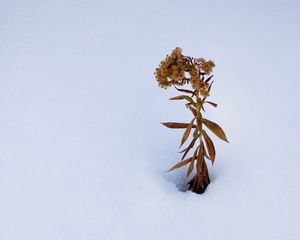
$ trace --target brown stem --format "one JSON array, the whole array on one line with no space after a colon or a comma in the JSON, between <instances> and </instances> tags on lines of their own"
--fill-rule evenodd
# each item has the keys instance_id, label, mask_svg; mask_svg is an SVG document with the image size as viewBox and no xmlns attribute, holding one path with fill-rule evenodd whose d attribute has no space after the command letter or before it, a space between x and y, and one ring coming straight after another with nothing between
<instances>
[{"instance_id":1,"label":"brown stem","mask_svg":"<svg viewBox=\"0 0 300 240\"><path fill-rule=\"evenodd\" d=\"M189 185L188 189L192 191L198 194L199 194L203 193L206 189L210 182L209 174L208 173L207 166L205 161L201 161L200 164L201 172L198 171L198 166L197 169L197 174L190 180L188 184ZM198 161L197 159L197 165L198 163L199 159Z\"/></svg>"},{"instance_id":2,"label":"brown stem","mask_svg":"<svg viewBox=\"0 0 300 240\"><path fill-rule=\"evenodd\" d=\"M203 102L203 100L201 101L200 95L198 91L196 93L196 108L197 128L199 132L199 141L200 143L198 147L200 147L196 165L197 166L197 170L196 174L191 180L188 184L189 185L189 189L194 192L199 194L203 193L209 184L210 180L207 167L204 156L205 154L204 147L202 139L202 120L201 109Z\"/></svg>"}]
</instances>

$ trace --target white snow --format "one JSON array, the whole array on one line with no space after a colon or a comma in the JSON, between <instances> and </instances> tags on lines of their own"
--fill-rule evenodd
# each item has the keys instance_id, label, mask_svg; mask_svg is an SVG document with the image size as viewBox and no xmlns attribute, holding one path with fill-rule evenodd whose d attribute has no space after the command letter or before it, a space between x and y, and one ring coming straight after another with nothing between
<instances>
[{"instance_id":1,"label":"white snow","mask_svg":"<svg viewBox=\"0 0 300 240\"><path fill-rule=\"evenodd\" d=\"M0 4L0 239L10 240L61 239L66 240L173 239L232 240L236 239L251 240L296 240L300 239L300 176L299 143L300 101L299 66L300 47L299 16L300 4L295 1L245 1L241 2L193 1L31 1L7 1ZM178 148L182 131L166 129L159 123L167 121L189 121L191 117L181 102L171 102L166 100L177 93L172 89L166 91L158 88L153 73L161 59L177 46L182 47L185 54L213 59L216 63L215 78L211 100L219 104L218 109L208 108L206 116L221 125L227 133L230 145L214 138L217 154L215 165L209 168L212 182L205 193L201 195L183 191L186 182L184 169L168 173L164 172L179 160Z\"/></svg>"}]
</instances>

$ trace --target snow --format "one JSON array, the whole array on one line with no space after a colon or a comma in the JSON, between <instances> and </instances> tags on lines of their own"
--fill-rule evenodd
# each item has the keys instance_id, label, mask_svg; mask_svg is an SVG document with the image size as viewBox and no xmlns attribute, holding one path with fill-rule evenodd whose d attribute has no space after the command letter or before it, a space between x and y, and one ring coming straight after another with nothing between
<instances>
[{"instance_id":1,"label":"snow","mask_svg":"<svg viewBox=\"0 0 300 240\"><path fill-rule=\"evenodd\" d=\"M300 239L300 168L299 153L300 90L298 65L300 56L299 3L295 1L275 1L271 3L258 1L240 2L192 1L183 5L182 1L63 1L31 1L25 2L9 1L0 3L0 187L0 239L15 240L23 239L106 240L131 239L189 239L218 240L250 239L295 240ZM185 168L169 173L164 172L179 160L178 148L182 131L166 129L159 122L172 121L189 121L191 116L181 102L171 102L166 100L177 93L172 89L165 91L157 87L153 73L160 60L178 45L186 54L214 59L216 63L215 78L211 100L219 104L218 109L208 108L206 116L221 125L227 133L230 145L214 138L217 154L215 165L209 167L212 182L201 196L185 190Z\"/></svg>"}]
</instances>

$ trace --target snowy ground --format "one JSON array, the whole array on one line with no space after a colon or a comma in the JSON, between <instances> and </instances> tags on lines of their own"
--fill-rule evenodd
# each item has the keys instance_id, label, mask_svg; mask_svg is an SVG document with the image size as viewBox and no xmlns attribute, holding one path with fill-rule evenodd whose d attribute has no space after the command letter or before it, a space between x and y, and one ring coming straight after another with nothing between
<instances>
[{"instance_id":1,"label":"snowy ground","mask_svg":"<svg viewBox=\"0 0 300 240\"><path fill-rule=\"evenodd\" d=\"M221 240L247 239L300 240L300 148L299 144L300 100L299 67L300 45L299 16L300 6L298 1L256 1L230 2L176 1L38 1L31 0L26 2L8 1L0 3L0 240L48 240L58 239L69 240L170 239L175 240L186 239ZM212 182L203 196L181 191L185 183L184 170L165 173L179 158L178 149L181 131L169 130L158 123L166 121L188 121L191 117L182 103L167 101L176 91L159 89L152 74L160 60L177 46L181 46L186 54L210 58L216 61L215 83L211 99L219 104L218 109L208 109L207 116L221 125L227 133L230 144L226 144L215 138L217 153L216 165L210 169Z\"/></svg>"}]
</instances>

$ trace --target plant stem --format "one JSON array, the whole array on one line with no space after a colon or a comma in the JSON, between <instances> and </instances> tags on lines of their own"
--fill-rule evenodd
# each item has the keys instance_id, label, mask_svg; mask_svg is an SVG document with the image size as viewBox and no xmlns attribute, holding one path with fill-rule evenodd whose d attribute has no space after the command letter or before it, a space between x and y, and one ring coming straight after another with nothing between
<instances>
[{"instance_id":1,"label":"plant stem","mask_svg":"<svg viewBox=\"0 0 300 240\"><path fill-rule=\"evenodd\" d=\"M199 91L197 91L196 94L196 111L197 115L196 116L197 124L197 128L199 132L199 139L201 145L202 139L202 119L201 108L202 104Z\"/></svg>"}]
</instances>

